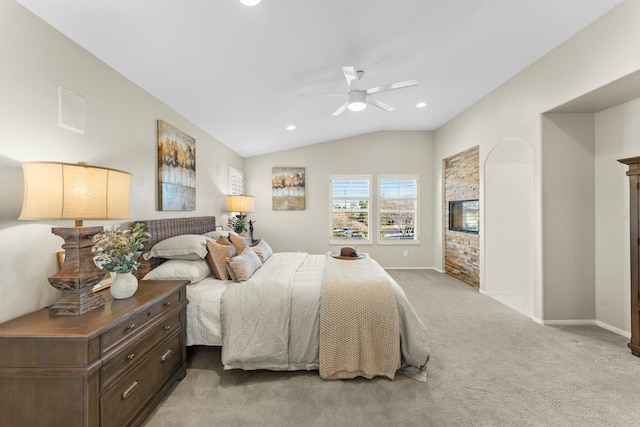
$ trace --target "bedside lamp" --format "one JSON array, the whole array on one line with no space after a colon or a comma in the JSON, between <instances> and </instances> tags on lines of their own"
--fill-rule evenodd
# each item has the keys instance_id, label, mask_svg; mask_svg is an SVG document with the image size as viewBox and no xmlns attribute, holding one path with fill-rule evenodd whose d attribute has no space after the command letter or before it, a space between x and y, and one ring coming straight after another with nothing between
<instances>
[{"instance_id":1,"label":"bedside lamp","mask_svg":"<svg viewBox=\"0 0 640 427\"><path fill-rule=\"evenodd\" d=\"M104 305L104 300L101 295L93 293L92 289L103 277L105 273L94 264L92 253L92 238L98 233L103 230L103 226L83 227L83 220L112 220L129 218L129 195L131 174L118 170L87 165L82 163L75 164L52 162L27 162L22 164L24 176L24 196L20 220L75 220L75 227L52 227L52 233L64 238L65 260L58 273L48 279L53 287L63 292L63 296L49 308L49 315L80 315Z\"/></svg>"},{"instance_id":2,"label":"bedside lamp","mask_svg":"<svg viewBox=\"0 0 640 427\"><path fill-rule=\"evenodd\" d=\"M238 195L229 195L227 200L228 212L239 212L238 217L245 217L244 213L249 213L254 211L254 196Z\"/></svg>"},{"instance_id":3,"label":"bedside lamp","mask_svg":"<svg viewBox=\"0 0 640 427\"><path fill-rule=\"evenodd\" d=\"M239 212L236 216L244 228L245 213L249 213L254 211L254 196L238 195L229 195L227 201L228 212ZM251 222L250 232L250 236L253 241L253 227Z\"/></svg>"}]
</instances>

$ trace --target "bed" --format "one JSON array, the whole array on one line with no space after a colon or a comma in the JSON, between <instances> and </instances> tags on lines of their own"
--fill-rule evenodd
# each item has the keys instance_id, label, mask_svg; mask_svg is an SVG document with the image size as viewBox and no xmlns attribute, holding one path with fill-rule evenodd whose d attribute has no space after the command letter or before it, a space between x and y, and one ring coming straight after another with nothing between
<instances>
[{"instance_id":1,"label":"bed","mask_svg":"<svg viewBox=\"0 0 640 427\"><path fill-rule=\"evenodd\" d=\"M231 272L231 263L247 255L257 259L255 253L260 254L259 265L246 277L225 280L214 277L215 265L210 262L209 252L205 257L211 269L204 268L202 252L194 259L178 261L164 258L156 249L168 242L188 236L207 235L207 246L210 252L216 232L215 216L141 221L151 234L138 274L139 278L163 278L161 270L180 275L173 266L188 265L191 271L184 276L193 282L187 286L187 345L222 346L222 362L225 369L263 369L283 371L302 370L318 370L323 379L383 376L392 379L397 372L426 382L426 367L430 353L427 331L415 312L402 289L375 260L365 256L357 260L339 260L328 254L310 254L299 252L269 253L265 260L257 246L228 259ZM360 299L362 294L370 294L366 303Z\"/></svg>"}]
</instances>

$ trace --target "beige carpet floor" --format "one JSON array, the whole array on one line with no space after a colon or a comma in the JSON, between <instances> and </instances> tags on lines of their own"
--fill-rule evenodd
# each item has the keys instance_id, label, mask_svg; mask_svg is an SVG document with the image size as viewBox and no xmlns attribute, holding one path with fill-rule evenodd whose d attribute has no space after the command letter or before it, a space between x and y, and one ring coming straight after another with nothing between
<instances>
[{"instance_id":1,"label":"beige carpet floor","mask_svg":"<svg viewBox=\"0 0 640 427\"><path fill-rule=\"evenodd\" d=\"M539 426L640 426L640 358L631 355L624 338L594 326L556 327L542 326L456 280L433 271L415 270L391 270L391 274L402 287L429 331L432 353L428 368L428 381L424 383L399 375L394 379L322 381L315 372L224 371L220 364L220 348L197 347L189 350L189 366L186 378L178 383L146 421L145 426Z\"/></svg>"}]
</instances>

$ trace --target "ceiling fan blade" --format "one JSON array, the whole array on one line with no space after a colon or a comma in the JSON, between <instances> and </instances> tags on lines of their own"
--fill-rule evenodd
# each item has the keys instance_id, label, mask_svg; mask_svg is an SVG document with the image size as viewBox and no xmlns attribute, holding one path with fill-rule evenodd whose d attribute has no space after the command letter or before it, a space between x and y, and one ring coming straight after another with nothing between
<instances>
[{"instance_id":1,"label":"ceiling fan blade","mask_svg":"<svg viewBox=\"0 0 640 427\"><path fill-rule=\"evenodd\" d=\"M351 88L351 86L352 82L358 80L357 73L355 67L351 66L342 67L344 75L349 87Z\"/></svg>"},{"instance_id":2,"label":"ceiling fan blade","mask_svg":"<svg viewBox=\"0 0 640 427\"><path fill-rule=\"evenodd\" d=\"M370 88L366 90L367 95L378 93L405 88L418 85L417 79L410 80L392 83L385 85L377 87Z\"/></svg>"},{"instance_id":3,"label":"ceiling fan blade","mask_svg":"<svg viewBox=\"0 0 640 427\"><path fill-rule=\"evenodd\" d=\"M306 97L325 96L346 96L349 94L347 93L300 93L299 96L302 97Z\"/></svg>"},{"instance_id":4,"label":"ceiling fan blade","mask_svg":"<svg viewBox=\"0 0 640 427\"><path fill-rule=\"evenodd\" d=\"M369 104L377 107L383 110L388 111L392 111L396 108L388 104L374 98L368 98L367 101Z\"/></svg>"},{"instance_id":5,"label":"ceiling fan blade","mask_svg":"<svg viewBox=\"0 0 640 427\"><path fill-rule=\"evenodd\" d=\"M338 116L342 114L347 108L349 103L347 101L334 112L333 111L332 116Z\"/></svg>"}]
</instances>

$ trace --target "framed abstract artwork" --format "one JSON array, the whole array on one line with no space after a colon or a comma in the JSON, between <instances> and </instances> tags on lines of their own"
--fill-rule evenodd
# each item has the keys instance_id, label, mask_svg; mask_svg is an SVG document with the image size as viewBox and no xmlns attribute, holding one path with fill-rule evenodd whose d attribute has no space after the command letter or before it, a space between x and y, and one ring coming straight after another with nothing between
<instances>
[{"instance_id":1,"label":"framed abstract artwork","mask_svg":"<svg viewBox=\"0 0 640 427\"><path fill-rule=\"evenodd\" d=\"M305 210L305 167L272 167L272 210Z\"/></svg>"},{"instance_id":2,"label":"framed abstract artwork","mask_svg":"<svg viewBox=\"0 0 640 427\"><path fill-rule=\"evenodd\" d=\"M158 210L165 211L187 211L196 209L196 162L195 139L162 120L157 120L158 146Z\"/></svg>"}]
</instances>

